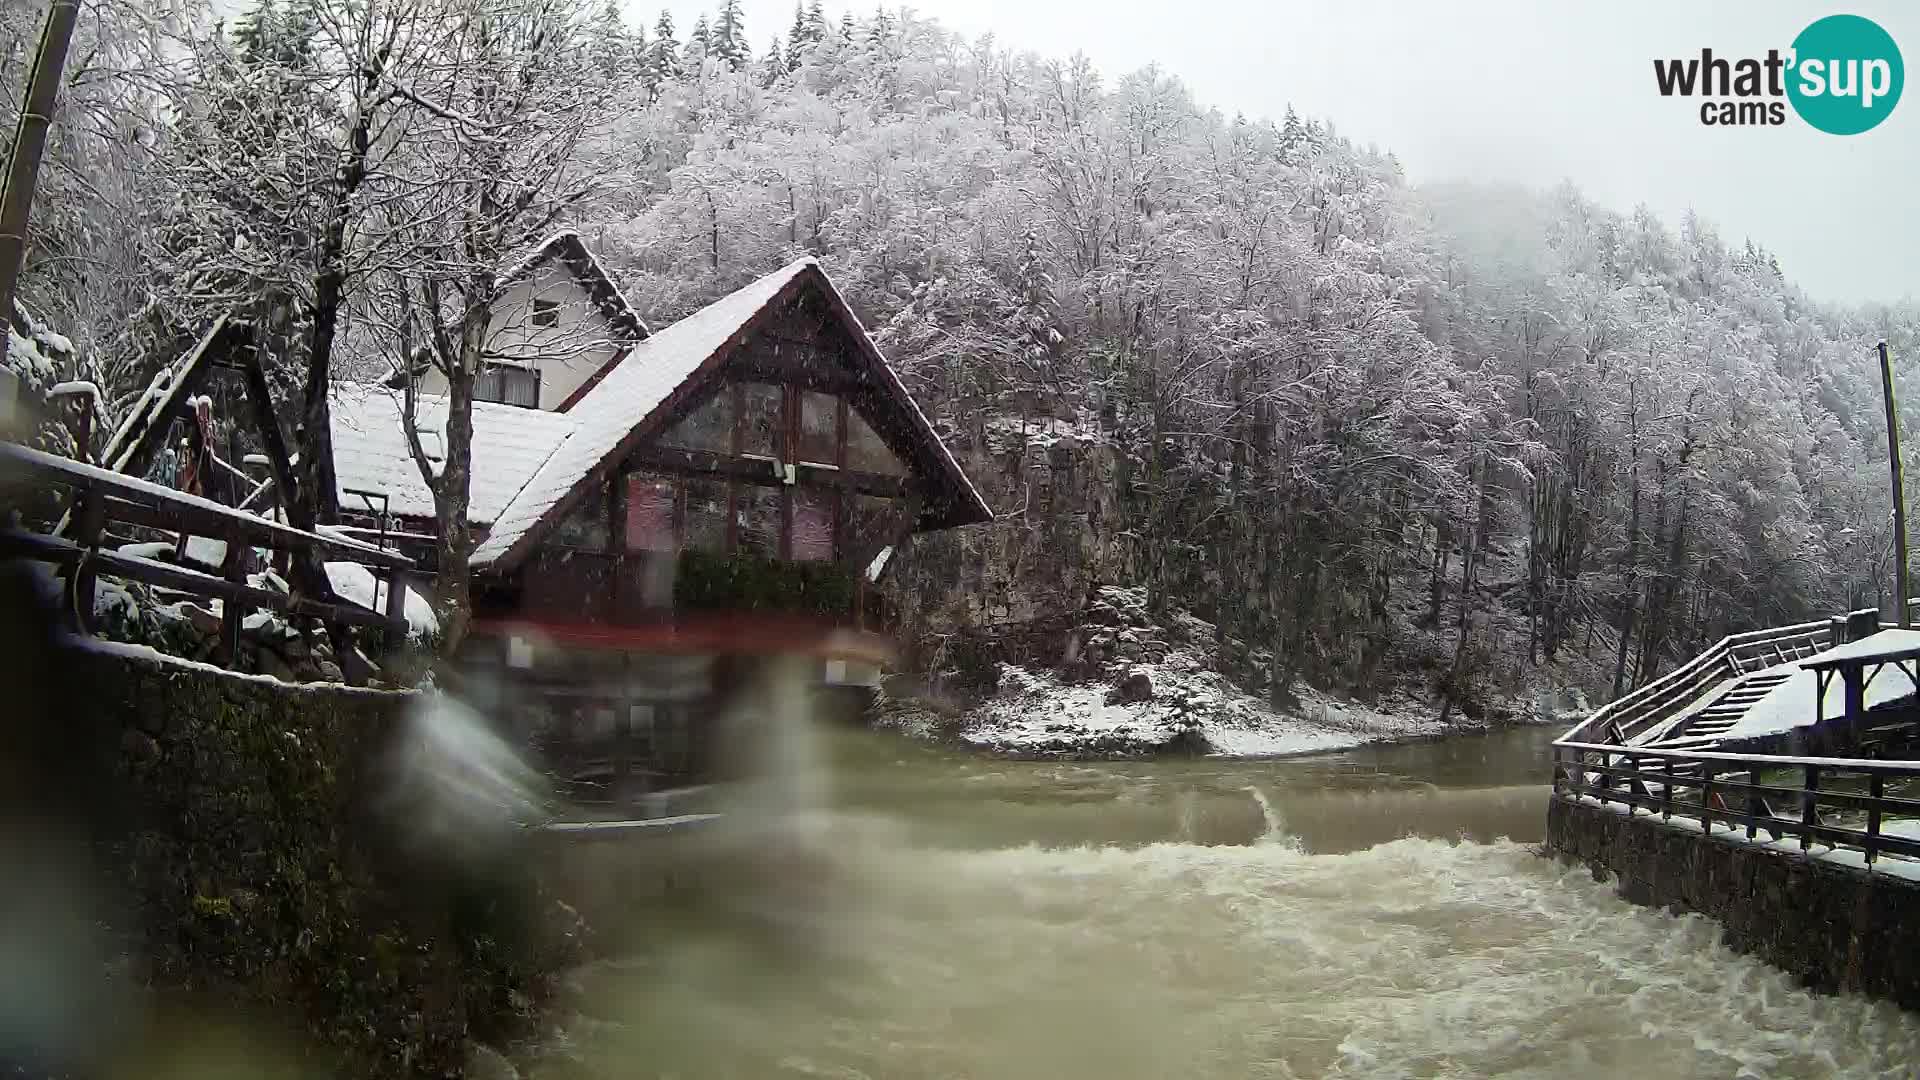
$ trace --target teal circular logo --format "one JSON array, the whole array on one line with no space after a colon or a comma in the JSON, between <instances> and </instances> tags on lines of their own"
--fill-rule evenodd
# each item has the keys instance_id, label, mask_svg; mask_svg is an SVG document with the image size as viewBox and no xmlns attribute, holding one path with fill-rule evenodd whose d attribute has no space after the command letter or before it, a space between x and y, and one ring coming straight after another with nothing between
<instances>
[{"instance_id":1,"label":"teal circular logo","mask_svg":"<svg viewBox=\"0 0 1920 1080\"><path fill-rule=\"evenodd\" d=\"M1875 22L1856 15L1830 15L1809 25L1794 39L1792 67L1786 92L1796 112L1811 126L1829 134L1848 135L1869 131L1888 117L1900 98L1905 76L1901 55L1892 37Z\"/></svg>"}]
</instances>

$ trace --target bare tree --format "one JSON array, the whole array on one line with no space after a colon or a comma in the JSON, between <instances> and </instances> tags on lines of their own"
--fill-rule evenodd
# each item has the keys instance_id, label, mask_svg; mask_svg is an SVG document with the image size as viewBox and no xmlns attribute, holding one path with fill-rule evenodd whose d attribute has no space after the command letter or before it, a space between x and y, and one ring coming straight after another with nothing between
<instances>
[{"instance_id":1,"label":"bare tree","mask_svg":"<svg viewBox=\"0 0 1920 1080\"><path fill-rule=\"evenodd\" d=\"M476 381L489 357L489 334L499 321L506 259L535 242L577 207L615 183L602 153L613 102L630 83L583 78L592 55L583 29L597 13L576 0L426 0L434 4L439 32L409 70L392 76L393 92L403 104L405 122L391 167L372 181L391 254L380 267L381 285L372 313L377 335L406 360L407 386L402 413L412 456L436 502L438 602L448 650L456 648L468 622L470 606L472 411ZM418 378L435 371L447 387L442 452L437 463L421 441Z\"/></svg>"}]
</instances>

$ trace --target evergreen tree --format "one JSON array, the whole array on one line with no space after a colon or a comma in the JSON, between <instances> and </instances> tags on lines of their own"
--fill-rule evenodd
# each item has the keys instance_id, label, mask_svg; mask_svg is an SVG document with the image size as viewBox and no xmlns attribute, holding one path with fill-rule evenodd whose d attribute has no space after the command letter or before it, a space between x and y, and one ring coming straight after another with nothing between
<instances>
[{"instance_id":1,"label":"evergreen tree","mask_svg":"<svg viewBox=\"0 0 1920 1080\"><path fill-rule=\"evenodd\" d=\"M634 73L634 69L644 58L644 36L638 40L628 31L618 0L606 0L591 27L586 52L603 78L609 80L618 80Z\"/></svg>"},{"instance_id":2,"label":"evergreen tree","mask_svg":"<svg viewBox=\"0 0 1920 1080\"><path fill-rule=\"evenodd\" d=\"M893 22L883 6L878 6L868 29L868 39L870 43L879 46L885 45L892 34Z\"/></svg>"},{"instance_id":3,"label":"evergreen tree","mask_svg":"<svg viewBox=\"0 0 1920 1080\"><path fill-rule=\"evenodd\" d=\"M794 11L794 20L787 35L786 52L786 59L789 69L796 69L800 66L802 49L809 43L809 33L804 6L797 1Z\"/></svg>"},{"instance_id":4,"label":"evergreen tree","mask_svg":"<svg viewBox=\"0 0 1920 1080\"><path fill-rule=\"evenodd\" d=\"M761 84L769 88L776 86L789 70L787 60L782 56L780 40L777 36L771 40L762 63Z\"/></svg>"},{"instance_id":5,"label":"evergreen tree","mask_svg":"<svg viewBox=\"0 0 1920 1080\"><path fill-rule=\"evenodd\" d=\"M710 40L709 24L706 15L702 14L697 19L683 50L684 60L688 68L697 69L703 64L709 50Z\"/></svg>"},{"instance_id":6,"label":"evergreen tree","mask_svg":"<svg viewBox=\"0 0 1920 1080\"><path fill-rule=\"evenodd\" d=\"M1057 328L1052 299L1053 284L1036 229L1030 225L1025 232L1022 254L1016 269L1017 306L1013 321L1026 337L1020 352L1043 383L1051 383L1054 378L1053 359L1063 339Z\"/></svg>"},{"instance_id":7,"label":"evergreen tree","mask_svg":"<svg viewBox=\"0 0 1920 1080\"><path fill-rule=\"evenodd\" d=\"M684 71L681 61L681 47L675 36L675 28L670 11L663 8L655 25L653 41L649 49L648 74L655 84L680 77Z\"/></svg>"},{"instance_id":8,"label":"evergreen tree","mask_svg":"<svg viewBox=\"0 0 1920 1080\"><path fill-rule=\"evenodd\" d=\"M708 52L715 58L725 62L734 70L741 70L751 57L744 34L744 21L740 6L740 0L724 0L718 18L711 28L708 44Z\"/></svg>"},{"instance_id":9,"label":"evergreen tree","mask_svg":"<svg viewBox=\"0 0 1920 1080\"><path fill-rule=\"evenodd\" d=\"M297 70L309 67L312 61L313 45L317 24L313 11L303 0L298 0L285 12L280 11L273 0L261 0L257 7L237 20L232 38L242 61L249 64L270 63Z\"/></svg>"},{"instance_id":10,"label":"evergreen tree","mask_svg":"<svg viewBox=\"0 0 1920 1080\"><path fill-rule=\"evenodd\" d=\"M1290 153L1306 139L1306 132L1293 106L1289 102L1285 112L1280 135L1282 149Z\"/></svg>"},{"instance_id":11,"label":"evergreen tree","mask_svg":"<svg viewBox=\"0 0 1920 1080\"><path fill-rule=\"evenodd\" d=\"M811 0L807 10L805 26L805 37L808 44L817 45L825 41L829 30L824 14L821 0Z\"/></svg>"},{"instance_id":12,"label":"evergreen tree","mask_svg":"<svg viewBox=\"0 0 1920 1080\"><path fill-rule=\"evenodd\" d=\"M843 40L850 43L855 39L855 22L850 12L843 12L840 27L840 32Z\"/></svg>"}]
</instances>

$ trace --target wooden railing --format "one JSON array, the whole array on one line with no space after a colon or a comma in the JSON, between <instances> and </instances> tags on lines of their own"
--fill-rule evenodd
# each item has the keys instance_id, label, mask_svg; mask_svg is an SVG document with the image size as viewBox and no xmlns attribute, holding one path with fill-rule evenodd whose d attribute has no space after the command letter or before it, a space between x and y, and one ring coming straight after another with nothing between
<instances>
[{"instance_id":1,"label":"wooden railing","mask_svg":"<svg viewBox=\"0 0 1920 1080\"><path fill-rule=\"evenodd\" d=\"M1822 647L1833 642L1834 628L1829 621L1816 621L1731 635L1723 638L1685 664L1594 711L1561 740L1627 743L1720 683L1765 662L1772 663L1769 653L1791 645L1812 644Z\"/></svg>"},{"instance_id":2,"label":"wooden railing","mask_svg":"<svg viewBox=\"0 0 1920 1080\"><path fill-rule=\"evenodd\" d=\"M1643 809L1667 822L1677 817L1697 824L1706 835L1742 832L1751 841L1764 831L1774 840L1796 836L1802 851L1817 843L1862 854L1868 866L1884 854L1920 859L1920 839L1884 831L1890 818L1920 820L1920 798L1907 797L1907 787L1920 794L1920 762L1758 755L1642 748L1564 740L1554 743L1554 796L1585 797L1626 806L1629 815ZM1762 782L1762 772L1789 772L1791 782ZM1902 789L1902 794L1888 795L1889 786Z\"/></svg>"},{"instance_id":3,"label":"wooden railing","mask_svg":"<svg viewBox=\"0 0 1920 1080\"><path fill-rule=\"evenodd\" d=\"M63 603L82 632L90 629L95 576L105 574L222 601L219 654L230 663L238 655L241 625L250 608L263 608L340 627L360 626L381 629L394 641L406 638L402 584L414 574L414 562L401 554L346 537L306 531L122 473L7 442L0 443L0 487L50 485L70 491L70 537L13 530L0 531L0 558L22 558L53 564L65 577ZM247 554L254 549L308 553L320 560L360 563L387 583L385 611L373 611L334 595L330 584L304 595L261 588L249 581ZM106 526L113 521L174 534L183 546L188 537L205 537L226 544L219 576L105 547ZM347 671L349 681L360 681L363 673Z\"/></svg>"}]
</instances>

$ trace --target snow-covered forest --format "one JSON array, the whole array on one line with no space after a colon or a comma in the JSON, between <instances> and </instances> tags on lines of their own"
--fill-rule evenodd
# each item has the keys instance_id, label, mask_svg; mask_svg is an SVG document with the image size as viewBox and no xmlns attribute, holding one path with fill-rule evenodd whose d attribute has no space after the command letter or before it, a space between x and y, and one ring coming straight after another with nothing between
<instances>
[{"instance_id":1,"label":"snow-covered forest","mask_svg":"<svg viewBox=\"0 0 1920 1080\"><path fill-rule=\"evenodd\" d=\"M663 324L803 253L819 255L982 488L999 522L917 541L899 578L910 632L929 664L953 631L1079 606L1100 586L1138 586L1156 609L1212 623L1220 668L1251 688L1415 689L1462 710L1541 679L1607 696L1661 671L1720 634L1873 604L1892 587L1885 440L1875 342L1888 340L1910 382L1920 337L1916 307L1840 309L1809 300L1757 238L1721 236L1710 222L1593 205L1575 187L1413 186L1388 149L1354 145L1330 118L1236 116L1192 99L1174 72L1102 72L1093 59L1035 57L996 39L965 40L907 11L829 12L812 0L782 26L745 26L734 0L690 26L570 0L262 0L223 25L189 0L85 0L41 185L21 302L74 346L54 378L95 380L122 407L220 311L239 308L265 328L292 415L322 378L386 373L401 349L460 350L421 326L483 326L489 268L558 225L577 227L650 322ZM0 94L11 126L39 25L35 4L5 8Z\"/></svg>"}]
</instances>

